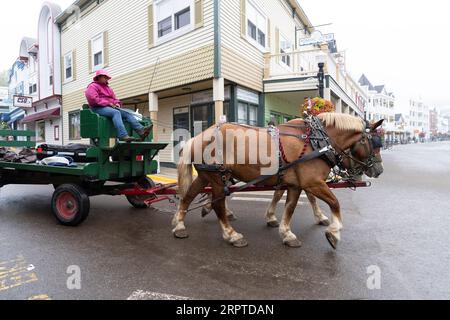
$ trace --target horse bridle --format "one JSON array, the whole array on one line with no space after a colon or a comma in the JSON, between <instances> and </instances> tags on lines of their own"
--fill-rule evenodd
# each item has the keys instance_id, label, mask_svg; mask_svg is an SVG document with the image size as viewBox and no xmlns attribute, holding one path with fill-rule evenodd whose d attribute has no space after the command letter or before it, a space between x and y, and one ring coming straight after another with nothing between
<instances>
[{"instance_id":1,"label":"horse bridle","mask_svg":"<svg viewBox=\"0 0 450 320\"><path fill-rule=\"evenodd\" d=\"M355 144L351 150L347 151L342 150L338 153L340 157L341 161L340 162L341 166L345 168L343 158L347 158L350 162L350 168L346 168L348 173L351 175L358 176L363 174L373 167L375 165L382 162L375 153L375 144L373 140L373 135L369 132L371 132L369 125L366 129L362 134L361 139ZM369 154L369 156L364 162L356 158L356 153L362 145L366 154Z\"/></svg>"}]
</instances>

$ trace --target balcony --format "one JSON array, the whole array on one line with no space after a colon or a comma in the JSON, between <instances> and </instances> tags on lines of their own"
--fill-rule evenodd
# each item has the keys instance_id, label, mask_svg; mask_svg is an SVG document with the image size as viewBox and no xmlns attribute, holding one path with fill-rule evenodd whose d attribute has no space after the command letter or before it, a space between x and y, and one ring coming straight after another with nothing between
<instances>
[{"instance_id":1,"label":"balcony","mask_svg":"<svg viewBox=\"0 0 450 320\"><path fill-rule=\"evenodd\" d=\"M332 54L318 49L311 49L286 53L274 54L265 54L264 80L264 89L266 94L272 94L286 92L303 92L304 97L318 96L318 60L319 55L325 62L325 98L336 101L341 100L344 105L360 115L364 113L364 105L367 105L367 98L365 93L356 81L347 74L344 70L343 64L339 64L336 57Z\"/></svg>"}]
</instances>

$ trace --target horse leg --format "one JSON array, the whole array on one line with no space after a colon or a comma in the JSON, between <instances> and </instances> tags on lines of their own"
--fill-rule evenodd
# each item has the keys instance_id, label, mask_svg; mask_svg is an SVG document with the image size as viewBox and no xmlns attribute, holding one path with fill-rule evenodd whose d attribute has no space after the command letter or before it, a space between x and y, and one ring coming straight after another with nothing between
<instances>
[{"instance_id":1,"label":"horse leg","mask_svg":"<svg viewBox=\"0 0 450 320\"><path fill-rule=\"evenodd\" d=\"M208 184L202 178L198 177L198 178L194 180L188 193L183 198L180 203L178 210L172 221L172 225L174 228L172 232L176 238L183 239L188 238L188 233L185 226L184 221L188 211L189 207L194 200Z\"/></svg>"},{"instance_id":2,"label":"horse leg","mask_svg":"<svg viewBox=\"0 0 450 320\"><path fill-rule=\"evenodd\" d=\"M290 227L292 218L296 208L297 208L299 198L302 190L295 188L288 188L287 200L285 210L280 227L279 232L284 244L289 247L294 248L301 247L302 244L300 240L297 239L296 235L292 232Z\"/></svg>"},{"instance_id":3,"label":"horse leg","mask_svg":"<svg viewBox=\"0 0 450 320\"><path fill-rule=\"evenodd\" d=\"M231 225L229 221L226 209L226 199L225 194L223 188L223 184L218 183L213 185L213 199L217 199L217 201L213 200L212 206L219 220L223 233L223 237L225 241L238 248L242 248L248 246L248 243L245 239L243 235L236 232Z\"/></svg>"},{"instance_id":4,"label":"horse leg","mask_svg":"<svg viewBox=\"0 0 450 320\"><path fill-rule=\"evenodd\" d=\"M333 249L337 249L338 244L341 239L341 230L343 229L343 225L341 211L339 202L335 195L331 191L327 185L324 183L319 186L310 188L307 191L328 204L331 210L332 214L332 219L331 224L328 228L326 232L326 236L328 241L333 248Z\"/></svg>"},{"instance_id":5,"label":"horse leg","mask_svg":"<svg viewBox=\"0 0 450 320\"><path fill-rule=\"evenodd\" d=\"M212 199L212 196L209 196L207 202L202 209L202 218L206 217L207 216L212 212L213 208L211 203ZM230 221L236 221L237 219L233 211L229 208L228 203L228 201L225 202L226 209L226 213Z\"/></svg>"},{"instance_id":6,"label":"horse leg","mask_svg":"<svg viewBox=\"0 0 450 320\"><path fill-rule=\"evenodd\" d=\"M202 209L202 218L203 218L209 215L212 211L213 210L211 201L212 199L213 198L209 195L207 200L206 201L206 202Z\"/></svg>"},{"instance_id":7,"label":"horse leg","mask_svg":"<svg viewBox=\"0 0 450 320\"><path fill-rule=\"evenodd\" d=\"M320 208L317 203L315 196L307 192L306 191L307 196L313 210L316 221L318 225L325 226L330 226L330 222L328 218L328 217L325 216Z\"/></svg>"},{"instance_id":8,"label":"horse leg","mask_svg":"<svg viewBox=\"0 0 450 320\"><path fill-rule=\"evenodd\" d=\"M271 228L278 228L280 225L277 219L276 214L276 208L278 204L281 200L284 195L285 191L283 190L277 190L274 194L273 200L272 201L269 207L266 212L266 216L267 226Z\"/></svg>"}]
</instances>

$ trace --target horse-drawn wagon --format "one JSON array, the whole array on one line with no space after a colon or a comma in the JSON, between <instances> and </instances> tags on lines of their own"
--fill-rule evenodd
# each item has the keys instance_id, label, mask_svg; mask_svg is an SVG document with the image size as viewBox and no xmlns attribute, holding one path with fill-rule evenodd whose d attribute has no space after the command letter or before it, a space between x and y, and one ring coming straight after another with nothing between
<instances>
[{"instance_id":1,"label":"horse-drawn wagon","mask_svg":"<svg viewBox=\"0 0 450 320\"><path fill-rule=\"evenodd\" d=\"M84 106L81 112L81 136L86 139L91 139L92 144L87 150L86 159L96 159L85 163L76 163L71 166L58 166L44 165L37 163L23 163L11 161L0 161L0 187L11 184L26 185L53 185L55 189L52 200L52 212L61 224L69 226L75 226L80 224L88 217L90 209L90 202L89 197L100 195L120 195L122 190L139 185L144 188L151 188L154 184L146 177L157 170L157 163L155 159L159 151L168 145L164 143L152 143L152 134L144 142L127 143L117 142L115 130L110 120L93 113L88 107ZM35 136L35 132L2 130L0 136L13 137L13 141L0 141L0 147L35 148L35 144L30 138ZM126 197L132 205L138 208L146 207L143 196L130 196ZM150 119L145 119L141 122L145 125L150 125ZM126 128L131 134L131 127Z\"/></svg>"},{"instance_id":2,"label":"horse-drawn wagon","mask_svg":"<svg viewBox=\"0 0 450 320\"><path fill-rule=\"evenodd\" d=\"M287 124L280 137L290 139L291 155L303 150L300 157L287 162L286 150L282 150L284 164L274 176L259 176L251 165L244 165L254 171L254 175L240 180L247 184L229 184L234 169L224 169L217 165L212 171L203 165L195 166L199 172L199 178L193 182L185 178L173 184L156 184L148 177L158 169L155 158L161 150L167 147L168 143L154 143L152 134L142 142L118 142L116 132L111 121L92 112L86 105L81 112L81 137L92 141L86 153L87 163L78 162L70 166L51 166L38 163L21 163L0 161L0 188L9 184L53 185L55 189L52 199L52 212L61 225L76 226L85 221L89 214L90 206L89 197L100 195L125 196L134 208L145 209L158 202L172 199L181 193L181 203L174 220L174 236L184 239L187 235L183 220L188 211L192 211L190 204L200 194L211 194L212 200L209 204L217 213L224 228L224 238L236 247L246 246L246 241L230 227L227 218L223 216L224 202L225 197L237 192L272 191L282 195L288 189L289 211L297 200L302 190L327 202L335 202L329 193L330 189L369 187L369 183L350 180L325 184L324 177L315 177L314 184L296 187L294 180L285 178L286 173L292 173L306 164L323 166L324 162L317 162L333 149L326 135L326 130L322 128L324 136L317 138L309 131L305 136L305 122ZM333 121L350 121L356 129L352 128L345 134L352 139L348 145L349 151L340 150L341 161L349 161L349 169L360 168L362 172L372 171L376 178L381 173L374 171L380 161L374 152L373 140L370 133L382 123L378 123L366 130L361 120L333 116ZM0 131L0 136L14 137L13 141L0 141L0 147L15 147L36 148L35 143L30 140L36 133L23 131ZM332 208L333 218L327 237L331 244L336 247L341 227L338 204ZM286 229L283 242L290 246L298 246L296 239L290 231L288 218L281 227ZM328 148L309 150L312 139L328 141ZM179 170L180 177L186 177L187 173L185 163L181 163ZM347 130L329 128L335 136ZM273 213L267 222L273 227L276 219ZM144 118L141 123L148 126L152 120ZM218 132L223 128L219 125L210 129ZM292 147L297 139L300 143L299 147ZM328 164L324 164L322 174L327 171ZM187 194L186 187L189 183L193 184ZM246 130L262 130L246 126ZM240 126L226 123L225 127ZM127 130L131 135L132 129L127 124ZM26 137L25 141L20 141L19 137ZM361 159L356 153L364 155ZM292 197L289 193L296 193ZM291 218L292 212L288 212Z\"/></svg>"}]
</instances>

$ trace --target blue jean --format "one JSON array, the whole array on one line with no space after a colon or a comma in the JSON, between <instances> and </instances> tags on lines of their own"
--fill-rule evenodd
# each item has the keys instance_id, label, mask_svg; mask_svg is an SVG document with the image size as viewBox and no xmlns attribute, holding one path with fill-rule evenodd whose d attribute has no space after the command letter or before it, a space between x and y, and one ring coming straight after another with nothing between
<instances>
[{"instance_id":1,"label":"blue jean","mask_svg":"<svg viewBox=\"0 0 450 320\"><path fill-rule=\"evenodd\" d=\"M144 128L138 121L138 120L129 113L122 110L111 108L113 107L93 107L92 110L96 114L112 119L115 128L117 129L119 138L123 138L128 136L128 131L127 133L123 120L127 121L131 125L134 130L140 130Z\"/></svg>"}]
</instances>

